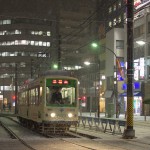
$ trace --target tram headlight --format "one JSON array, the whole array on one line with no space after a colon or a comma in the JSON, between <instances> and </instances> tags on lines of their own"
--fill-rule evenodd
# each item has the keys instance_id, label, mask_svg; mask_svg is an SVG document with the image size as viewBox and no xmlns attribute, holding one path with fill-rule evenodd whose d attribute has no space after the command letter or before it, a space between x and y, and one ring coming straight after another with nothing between
<instances>
[{"instance_id":1,"label":"tram headlight","mask_svg":"<svg viewBox=\"0 0 150 150\"><path fill-rule=\"evenodd\" d=\"M55 113L51 113L50 115L53 119L56 115Z\"/></svg>"},{"instance_id":2,"label":"tram headlight","mask_svg":"<svg viewBox=\"0 0 150 150\"><path fill-rule=\"evenodd\" d=\"M69 118L72 118L73 116L72 112L71 114L70 112L68 115Z\"/></svg>"}]
</instances>

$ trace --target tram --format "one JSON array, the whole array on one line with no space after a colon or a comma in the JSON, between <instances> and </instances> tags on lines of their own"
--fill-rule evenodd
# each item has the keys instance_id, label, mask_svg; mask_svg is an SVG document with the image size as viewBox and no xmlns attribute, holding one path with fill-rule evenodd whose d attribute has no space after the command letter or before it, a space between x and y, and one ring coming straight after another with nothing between
<instances>
[{"instance_id":1,"label":"tram","mask_svg":"<svg viewBox=\"0 0 150 150\"><path fill-rule=\"evenodd\" d=\"M21 124L26 127L34 129L42 133L53 132L55 133L64 132L70 128L70 126L74 126L77 127L78 121L78 81L76 78L69 76L67 72L65 71L49 71L49 72L45 74L34 80L29 80L24 83L20 88L18 92L18 118Z\"/></svg>"}]
</instances>

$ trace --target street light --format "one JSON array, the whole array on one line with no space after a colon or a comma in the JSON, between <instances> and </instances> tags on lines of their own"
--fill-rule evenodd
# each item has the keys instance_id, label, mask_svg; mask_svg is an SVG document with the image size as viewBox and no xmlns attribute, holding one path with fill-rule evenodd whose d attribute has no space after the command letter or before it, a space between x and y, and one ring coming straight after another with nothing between
<instances>
[{"instance_id":1,"label":"street light","mask_svg":"<svg viewBox=\"0 0 150 150\"><path fill-rule=\"evenodd\" d=\"M101 91L97 92L97 86L96 82L97 84L96 73L96 67L95 70L95 99L96 97L98 100L97 101L97 116L99 119L100 115L100 106L99 102L100 96L100 92ZM92 64L97 65L97 63L90 63L89 61L85 61L84 64L88 66ZM100 80L100 74L98 74L98 78L99 76L98 81L98 88L100 91L100 83L101 85ZM98 69L100 72L100 65L98 62ZM90 103L90 114L91 112L91 101ZM98 98L97 97L97 93L98 94ZM95 45L96 47L96 44Z\"/></svg>"},{"instance_id":2,"label":"street light","mask_svg":"<svg viewBox=\"0 0 150 150\"><path fill-rule=\"evenodd\" d=\"M136 41L137 44L141 45L141 46L146 44L146 42L144 41Z\"/></svg>"},{"instance_id":3,"label":"street light","mask_svg":"<svg viewBox=\"0 0 150 150\"><path fill-rule=\"evenodd\" d=\"M86 61L83 63L88 66L91 64L90 62Z\"/></svg>"},{"instance_id":4,"label":"street light","mask_svg":"<svg viewBox=\"0 0 150 150\"><path fill-rule=\"evenodd\" d=\"M116 87L114 91L115 91L116 103L116 118L120 117L118 115L118 88L117 75L118 70L117 67L118 58L116 54L117 53L113 53L115 52L109 48L102 45L98 45L98 44L94 42L90 45L94 48L97 48L98 46L101 47L106 48L104 49L109 51L115 56L116 60L116 72L115 77L116 81L115 85L116 83ZM99 63L100 65L100 62ZM100 69L100 68L99 67L99 69ZM100 73L100 70L99 71Z\"/></svg>"}]
</instances>

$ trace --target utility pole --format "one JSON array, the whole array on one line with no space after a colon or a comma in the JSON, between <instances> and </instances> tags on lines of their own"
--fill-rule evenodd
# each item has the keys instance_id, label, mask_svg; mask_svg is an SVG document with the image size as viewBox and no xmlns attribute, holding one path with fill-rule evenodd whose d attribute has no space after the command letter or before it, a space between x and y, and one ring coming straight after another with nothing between
<instances>
[{"instance_id":1,"label":"utility pole","mask_svg":"<svg viewBox=\"0 0 150 150\"><path fill-rule=\"evenodd\" d=\"M96 117L100 118L100 100L101 96L100 98L101 91L100 93L101 90L100 83L101 77L100 79L101 74L100 67L101 69L100 65L100 61L98 57L98 116Z\"/></svg>"},{"instance_id":2,"label":"utility pole","mask_svg":"<svg viewBox=\"0 0 150 150\"><path fill-rule=\"evenodd\" d=\"M58 70L61 70L61 45L60 47L61 43L61 35L59 35L58 50Z\"/></svg>"},{"instance_id":3,"label":"utility pole","mask_svg":"<svg viewBox=\"0 0 150 150\"><path fill-rule=\"evenodd\" d=\"M18 67L16 62L15 69L15 114L17 114L17 105L18 101L17 103L18 99Z\"/></svg>"},{"instance_id":4,"label":"utility pole","mask_svg":"<svg viewBox=\"0 0 150 150\"><path fill-rule=\"evenodd\" d=\"M33 77L33 59L31 59L31 80Z\"/></svg>"},{"instance_id":5,"label":"utility pole","mask_svg":"<svg viewBox=\"0 0 150 150\"><path fill-rule=\"evenodd\" d=\"M134 72L133 67L134 63L133 54L133 19L134 15L133 11L134 7L134 0L127 0L127 126L124 132L123 137L127 139L130 138L134 138L135 136L135 130L133 128L133 82Z\"/></svg>"}]
</instances>

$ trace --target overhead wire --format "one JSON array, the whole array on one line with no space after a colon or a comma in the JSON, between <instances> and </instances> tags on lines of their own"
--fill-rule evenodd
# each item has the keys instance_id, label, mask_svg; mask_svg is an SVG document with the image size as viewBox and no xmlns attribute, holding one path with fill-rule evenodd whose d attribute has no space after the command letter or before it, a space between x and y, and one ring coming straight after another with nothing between
<instances>
[{"instance_id":1,"label":"overhead wire","mask_svg":"<svg viewBox=\"0 0 150 150\"><path fill-rule=\"evenodd\" d=\"M97 14L97 10L98 12L97 8L89 17L86 18L88 19L86 19L80 24L77 26L79 27L86 23L86 20L87 22L90 18L91 20L91 17L96 14ZM74 31L76 30L76 29L73 31L69 34L61 38L61 39L62 40L68 37L68 36L72 36L73 33L77 31ZM110 4L108 7L113 5L113 4L118 0L114 1L111 3ZM80 32L84 30L86 28L84 28L81 30L80 28ZM92 21L93 23L93 21L92 19L89 24L88 22L88 24L87 27ZM60 39L54 39L56 40L60 40ZM47 50L48 49L44 50L47 51ZM97 20L96 19L96 21L97 21ZM78 28L77 27L77 29L78 29ZM78 30L78 32L79 32L79 31ZM53 42L53 41L52 40L52 42Z\"/></svg>"},{"instance_id":2,"label":"overhead wire","mask_svg":"<svg viewBox=\"0 0 150 150\"><path fill-rule=\"evenodd\" d=\"M79 28L80 29L76 28L80 31L75 31L76 29L69 34L63 37L61 37L61 40L65 39L65 38L69 37L70 38L66 41L70 42L68 41L72 39L71 38L75 36L76 35L77 35L85 29L85 27L81 28L83 29ZM89 23L85 26L87 27L90 26L88 25L94 21L92 19L90 22L89 18L90 20L92 16L93 17L96 13L97 15L97 8L90 16L77 26L80 27L82 27L84 24L88 22ZM45 49L47 50L43 50L43 53L49 52L49 50L50 48ZM53 38L52 43L58 41L56 40L60 40L60 39L54 39ZM114 1L108 6L111 6L118 0ZM39 63L39 59L37 62L37 65L35 64L37 66ZM42 62L41 60L40 63ZM76 34L73 34L74 33Z\"/></svg>"}]
</instances>

